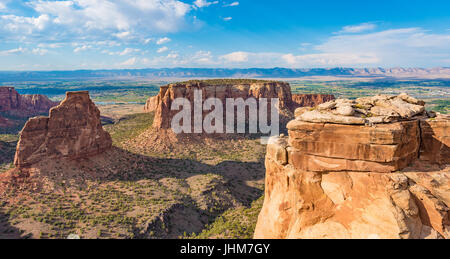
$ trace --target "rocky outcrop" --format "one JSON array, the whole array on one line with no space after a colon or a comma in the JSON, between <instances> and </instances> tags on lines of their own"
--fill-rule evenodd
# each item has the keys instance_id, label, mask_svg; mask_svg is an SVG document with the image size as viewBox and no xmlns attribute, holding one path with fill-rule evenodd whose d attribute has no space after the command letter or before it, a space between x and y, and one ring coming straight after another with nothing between
<instances>
[{"instance_id":1,"label":"rocky outcrop","mask_svg":"<svg viewBox=\"0 0 450 259\"><path fill-rule=\"evenodd\" d=\"M420 156L422 160L443 165L446 164L450 164L450 115L441 115L436 118L429 119L425 119L420 121L422 145L421 150L421 154Z\"/></svg>"},{"instance_id":2,"label":"rocky outcrop","mask_svg":"<svg viewBox=\"0 0 450 259\"><path fill-rule=\"evenodd\" d=\"M158 96L154 96L152 97L151 97L147 100L145 105L144 108L144 112L146 112L147 113L156 111L158 104Z\"/></svg>"},{"instance_id":3,"label":"rocky outcrop","mask_svg":"<svg viewBox=\"0 0 450 259\"><path fill-rule=\"evenodd\" d=\"M103 130L100 119L100 112L90 98L88 92L68 92L64 101L58 106L51 109L48 117L39 117L30 119L25 125L20 134L20 139L18 143L14 162L17 167L26 167L31 165L44 159L66 157L71 159L75 159L95 155L112 147L112 141L109 133Z\"/></svg>"},{"instance_id":4,"label":"rocky outcrop","mask_svg":"<svg viewBox=\"0 0 450 259\"><path fill-rule=\"evenodd\" d=\"M314 123L329 123L355 125L391 123L400 121L433 116L425 111L425 103L405 94L395 96L379 95L372 97L360 98L356 100L339 99L319 105L316 109L308 111L300 109L295 114L299 116L299 120Z\"/></svg>"},{"instance_id":5,"label":"rocky outcrop","mask_svg":"<svg viewBox=\"0 0 450 259\"><path fill-rule=\"evenodd\" d=\"M291 108L295 109L301 107L316 107L316 106L336 99L334 95L324 94L293 94L292 97L293 103L293 107Z\"/></svg>"},{"instance_id":6,"label":"rocky outcrop","mask_svg":"<svg viewBox=\"0 0 450 259\"><path fill-rule=\"evenodd\" d=\"M178 98L187 98L193 105L194 101L194 90L201 90L203 101L209 98L218 98L222 102L225 112L226 108L226 99L231 98L235 99L242 98L245 100L252 97L257 99L262 98L279 98L279 108L282 121L284 117L291 115L292 99L291 90L288 83L280 82L258 81L252 81L248 83L237 80L235 84L229 81L222 83L208 83L208 81L197 81L172 84L161 87L159 95L156 98L156 112L153 126L158 129L170 129L172 118L180 111L172 111L171 108L173 101ZM202 115L206 116L207 112Z\"/></svg>"},{"instance_id":7,"label":"rocky outcrop","mask_svg":"<svg viewBox=\"0 0 450 259\"><path fill-rule=\"evenodd\" d=\"M39 115L48 113L49 109L59 104L57 102L51 101L49 98L43 95L21 95L12 87L0 87L0 112L5 113L9 115L20 117L27 117Z\"/></svg>"},{"instance_id":8,"label":"rocky outcrop","mask_svg":"<svg viewBox=\"0 0 450 259\"><path fill-rule=\"evenodd\" d=\"M340 238L450 238L450 168L446 163L448 148L448 120L441 116L433 119L426 119L426 113L421 107L425 104L420 101L403 96L381 98L388 103L385 112L389 115L378 115L392 122L367 123L368 116L363 116L356 109L367 111L381 105L370 102L340 100L324 105L314 111L332 117L313 121L313 111L297 112L298 117L288 124L289 137L272 138L267 148L266 163L266 189L265 202L257 223L255 234L256 239ZM363 119L363 123L347 123L352 118ZM351 113L341 108L353 108ZM379 96L366 100L379 100ZM439 162L441 166L432 164Z\"/></svg>"}]
</instances>

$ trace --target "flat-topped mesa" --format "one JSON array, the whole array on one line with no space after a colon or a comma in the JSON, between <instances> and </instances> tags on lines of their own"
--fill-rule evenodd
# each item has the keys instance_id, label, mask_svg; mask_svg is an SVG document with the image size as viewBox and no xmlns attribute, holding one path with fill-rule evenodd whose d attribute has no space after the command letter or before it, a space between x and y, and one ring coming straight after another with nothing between
<instances>
[{"instance_id":1,"label":"flat-topped mesa","mask_svg":"<svg viewBox=\"0 0 450 259\"><path fill-rule=\"evenodd\" d=\"M14 116L23 117L27 117L34 116L46 113L54 106L58 105L58 102L51 101L49 98L43 95L21 95L12 87L0 87L0 112L9 114Z\"/></svg>"},{"instance_id":2,"label":"flat-topped mesa","mask_svg":"<svg viewBox=\"0 0 450 259\"><path fill-rule=\"evenodd\" d=\"M270 101L271 98L279 98L279 108L281 115L281 122L285 114L291 113L290 109L292 106L292 95L289 83L257 80L236 80L230 79L228 80L216 80L190 81L181 83L171 84L161 87L159 95L156 98L156 112L153 126L158 129L170 129L172 118L180 111L172 111L171 108L173 101L178 98L187 98L193 105L194 101L194 90L201 90L203 101L210 98L216 98L222 101L224 111L226 111L226 99L231 98L235 99L242 98L246 100L249 98L266 98ZM210 112L203 112L204 117ZM268 113L270 114L270 108Z\"/></svg>"},{"instance_id":3,"label":"flat-topped mesa","mask_svg":"<svg viewBox=\"0 0 450 259\"><path fill-rule=\"evenodd\" d=\"M30 119L25 125L20 134L20 139L18 143L14 162L17 167L27 167L46 159L51 158L59 158L66 157L72 159L76 159L99 154L112 147L112 141L109 133L103 130L100 118L100 111L91 100L87 91L80 92L67 92L65 100L59 105L51 109L48 117L39 117Z\"/></svg>"},{"instance_id":4,"label":"flat-topped mesa","mask_svg":"<svg viewBox=\"0 0 450 259\"><path fill-rule=\"evenodd\" d=\"M423 108L424 102L402 95L397 97L375 97L357 101L339 100L325 104L314 110L301 108L297 112L297 118L288 124L289 135L271 139L267 148L266 163L266 190L264 206L259 217L255 232L255 238L283 239L300 238L450 238L450 170L449 164L450 117L439 115L434 118L428 118L428 114ZM383 115L372 115L384 107ZM381 117L374 120L369 119L374 117Z\"/></svg>"}]
</instances>

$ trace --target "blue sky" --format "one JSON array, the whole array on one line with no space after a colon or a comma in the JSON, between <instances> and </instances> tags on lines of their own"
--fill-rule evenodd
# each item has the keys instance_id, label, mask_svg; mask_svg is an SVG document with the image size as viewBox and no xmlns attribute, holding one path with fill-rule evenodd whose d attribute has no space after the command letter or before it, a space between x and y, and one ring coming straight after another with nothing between
<instances>
[{"instance_id":1,"label":"blue sky","mask_svg":"<svg viewBox=\"0 0 450 259\"><path fill-rule=\"evenodd\" d=\"M450 66L450 1L444 0L440 1L396 0L360 1L242 0L73 0L69 1L41 0L18 1L14 0L0 0L0 70L57 70L90 69L152 68L173 67L217 67L236 68L259 67L286 67L299 68L322 67L425 67Z\"/></svg>"}]
</instances>

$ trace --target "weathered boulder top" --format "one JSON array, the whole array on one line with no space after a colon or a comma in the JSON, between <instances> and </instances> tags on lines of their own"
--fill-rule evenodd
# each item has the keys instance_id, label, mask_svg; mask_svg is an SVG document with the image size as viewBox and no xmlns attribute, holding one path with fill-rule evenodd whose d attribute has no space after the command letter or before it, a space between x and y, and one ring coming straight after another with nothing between
<instances>
[{"instance_id":1,"label":"weathered boulder top","mask_svg":"<svg viewBox=\"0 0 450 259\"><path fill-rule=\"evenodd\" d=\"M355 100L343 99L334 100L320 105L313 109L298 108L295 113L296 120L315 123L328 123L354 125L376 124L389 123L410 120L417 118L422 118L435 117L434 113L425 111L425 102L414 98L406 94L401 94L397 96L379 95L361 98Z\"/></svg>"},{"instance_id":2,"label":"weathered boulder top","mask_svg":"<svg viewBox=\"0 0 450 259\"><path fill-rule=\"evenodd\" d=\"M51 109L48 117L38 117L28 120L20 134L20 139L17 145L15 160L15 166L20 167L29 166L49 158L54 158L67 157L73 159L81 158L99 154L112 146L112 141L109 133L103 130L100 118L100 112L90 98L88 91L80 91L78 92L67 92L65 100L59 105Z\"/></svg>"}]
</instances>

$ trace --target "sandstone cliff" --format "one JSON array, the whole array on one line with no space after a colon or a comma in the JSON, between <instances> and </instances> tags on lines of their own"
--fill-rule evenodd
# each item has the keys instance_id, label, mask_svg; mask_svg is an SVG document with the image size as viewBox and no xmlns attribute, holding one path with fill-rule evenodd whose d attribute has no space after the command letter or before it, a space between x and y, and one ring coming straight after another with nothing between
<instances>
[{"instance_id":1,"label":"sandstone cliff","mask_svg":"<svg viewBox=\"0 0 450 259\"><path fill-rule=\"evenodd\" d=\"M20 139L18 143L14 162L17 167L26 167L45 159L64 157L75 159L98 154L112 146L112 141L109 133L103 130L100 119L100 112L90 98L88 92L68 92L64 101L59 105L51 109L48 117L39 117L30 119L25 125L20 134Z\"/></svg>"},{"instance_id":2,"label":"sandstone cliff","mask_svg":"<svg viewBox=\"0 0 450 259\"><path fill-rule=\"evenodd\" d=\"M203 101L209 98L218 98L224 105L224 112L226 109L226 99L231 98L235 99L242 98L245 100L252 97L257 99L262 98L279 98L279 108L281 115L281 120L290 116L292 104L292 96L290 87L288 83L263 81L252 81L248 83L244 82L242 83L238 82L234 84L229 82L222 83L210 83L207 81L194 81L190 82L173 84L161 87L159 95L155 99L148 102L149 111L152 104L156 102L156 112L153 126L158 129L170 129L172 118L180 111L172 111L171 108L173 101L178 98L187 98L192 104L194 101L194 90L201 90ZM204 116L208 113L205 111Z\"/></svg>"},{"instance_id":3,"label":"sandstone cliff","mask_svg":"<svg viewBox=\"0 0 450 259\"><path fill-rule=\"evenodd\" d=\"M156 111L158 104L158 96L155 96L151 97L147 100L145 105L144 108L144 112L152 112Z\"/></svg>"},{"instance_id":4,"label":"sandstone cliff","mask_svg":"<svg viewBox=\"0 0 450 259\"><path fill-rule=\"evenodd\" d=\"M292 97L293 103L293 107L291 108L295 109L301 107L314 107L323 103L325 103L336 99L334 95L324 94L293 94Z\"/></svg>"},{"instance_id":5,"label":"sandstone cliff","mask_svg":"<svg viewBox=\"0 0 450 259\"><path fill-rule=\"evenodd\" d=\"M259 218L255 233L255 238L408 238L450 238L450 170L448 165L448 145L450 120L445 115L430 119L423 107L424 103L404 95L394 97L379 96L356 101L340 100L324 104L313 111L300 109L296 113L298 118L288 124L289 137L273 138L267 148L266 165L266 189L265 202Z\"/></svg>"},{"instance_id":6,"label":"sandstone cliff","mask_svg":"<svg viewBox=\"0 0 450 259\"><path fill-rule=\"evenodd\" d=\"M58 105L58 102L54 102L49 99L45 96L41 95L20 95L14 88L10 87L0 87L0 112L9 114L14 116L23 117L27 117L34 116L46 113L54 106Z\"/></svg>"}]
</instances>

